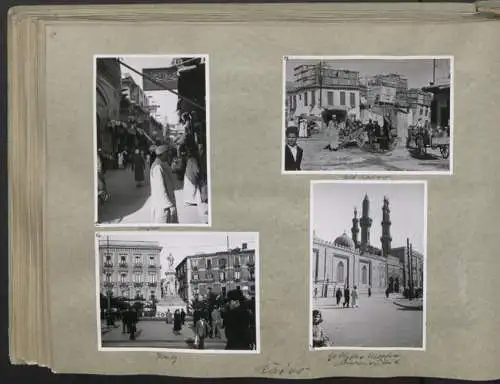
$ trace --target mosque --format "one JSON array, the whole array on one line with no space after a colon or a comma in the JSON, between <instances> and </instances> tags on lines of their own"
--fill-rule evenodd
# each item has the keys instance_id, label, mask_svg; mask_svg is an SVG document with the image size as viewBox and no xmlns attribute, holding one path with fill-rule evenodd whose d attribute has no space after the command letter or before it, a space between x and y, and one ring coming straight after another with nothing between
<instances>
[{"instance_id":1,"label":"mosque","mask_svg":"<svg viewBox=\"0 0 500 384\"><path fill-rule=\"evenodd\" d=\"M423 254L414 250L408 239L406 246L391 248L392 239L390 233L391 226L389 200L384 196L382 211L382 224L381 249L370 244L370 229L373 224L369 214L370 202L366 194L362 203L362 214L359 219L356 207L354 211L354 216L352 220L351 237L344 232L333 241L326 241L313 234L313 271L313 297L333 297L336 289L340 288L357 286L360 293L367 293L369 287L373 293L384 293L388 287L391 292L402 292L405 287L410 287L412 282L415 289L423 288ZM361 238L357 239L361 229Z\"/></svg>"}]
</instances>

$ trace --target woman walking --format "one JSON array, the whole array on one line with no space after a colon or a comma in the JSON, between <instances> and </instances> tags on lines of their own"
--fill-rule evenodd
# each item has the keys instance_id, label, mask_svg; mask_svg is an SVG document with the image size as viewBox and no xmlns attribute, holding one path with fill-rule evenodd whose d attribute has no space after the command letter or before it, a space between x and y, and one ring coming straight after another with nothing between
<instances>
[{"instance_id":1,"label":"woman walking","mask_svg":"<svg viewBox=\"0 0 500 384\"><path fill-rule=\"evenodd\" d=\"M145 162L144 157L143 157L138 149L137 150L136 148L133 162L134 168L134 173L135 177L136 187L140 187L144 184Z\"/></svg>"},{"instance_id":2,"label":"woman walking","mask_svg":"<svg viewBox=\"0 0 500 384\"><path fill-rule=\"evenodd\" d=\"M173 328L174 334L176 334L178 335L182 329L182 328L180 312L177 308L174 313L174 324Z\"/></svg>"},{"instance_id":3,"label":"woman walking","mask_svg":"<svg viewBox=\"0 0 500 384\"><path fill-rule=\"evenodd\" d=\"M359 307L358 300L359 297L357 287L358 286L354 286L354 287L351 294L352 298L352 306L353 308L357 308Z\"/></svg>"}]
</instances>

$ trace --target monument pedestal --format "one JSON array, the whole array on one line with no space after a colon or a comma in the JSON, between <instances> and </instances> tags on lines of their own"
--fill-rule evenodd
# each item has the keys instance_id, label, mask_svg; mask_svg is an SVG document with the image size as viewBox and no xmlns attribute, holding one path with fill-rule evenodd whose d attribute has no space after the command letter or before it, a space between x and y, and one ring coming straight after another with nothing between
<instances>
[{"instance_id":1,"label":"monument pedestal","mask_svg":"<svg viewBox=\"0 0 500 384\"><path fill-rule=\"evenodd\" d=\"M178 296L167 296L157 302L156 307L156 317L161 317L165 318L169 309L172 316L176 310L184 310L187 314L187 304Z\"/></svg>"}]
</instances>

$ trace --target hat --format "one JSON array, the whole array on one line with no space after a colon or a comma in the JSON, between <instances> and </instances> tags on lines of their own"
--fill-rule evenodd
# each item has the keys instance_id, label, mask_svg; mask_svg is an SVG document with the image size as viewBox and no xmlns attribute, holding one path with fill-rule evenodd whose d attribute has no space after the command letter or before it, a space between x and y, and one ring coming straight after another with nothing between
<instances>
[{"instance_id":1,"label":"hat","mask_svg":"<svg viewBox=\"0 0 500 384\"><path fill-rule=\"evenodd\" d=\"M168 146L164 145L161 145L157 147L156 146L155 151L156 155L160 155L168 150Z\"/></svg>"},{"instance_id":2,"label":"hat","mask_svg":"<svg viewBox=\"0 0 500 384\"><path fill-rule=\"evenodd\" d=\"M229 300L242 301L246 300L241 291L242 290L236 289L228 292L227 296Z\"/></svg>"}]
</instances>

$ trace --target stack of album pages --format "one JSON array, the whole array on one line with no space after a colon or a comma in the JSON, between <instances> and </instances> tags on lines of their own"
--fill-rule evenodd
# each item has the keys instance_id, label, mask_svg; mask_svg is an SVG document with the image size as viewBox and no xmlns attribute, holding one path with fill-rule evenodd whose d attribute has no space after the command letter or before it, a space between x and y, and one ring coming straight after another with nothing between
<instances>
[{"instance_id":1,"label":"stack of album pages","mask_svg":"<svg viewBox=\"0 0 500 384\"><path fill-rule=\"evenodd\" d=\"M497 231L499 111L500 91L500 4L488 1L475 4L299 4L16 7L9 14L10 357L13 364L39 364L59 373L156 374L168 376L306 378L341 376L421 376L487 380L498 377L500 305L494 288L499 269Z\"/></svg>"}]
</instances>

